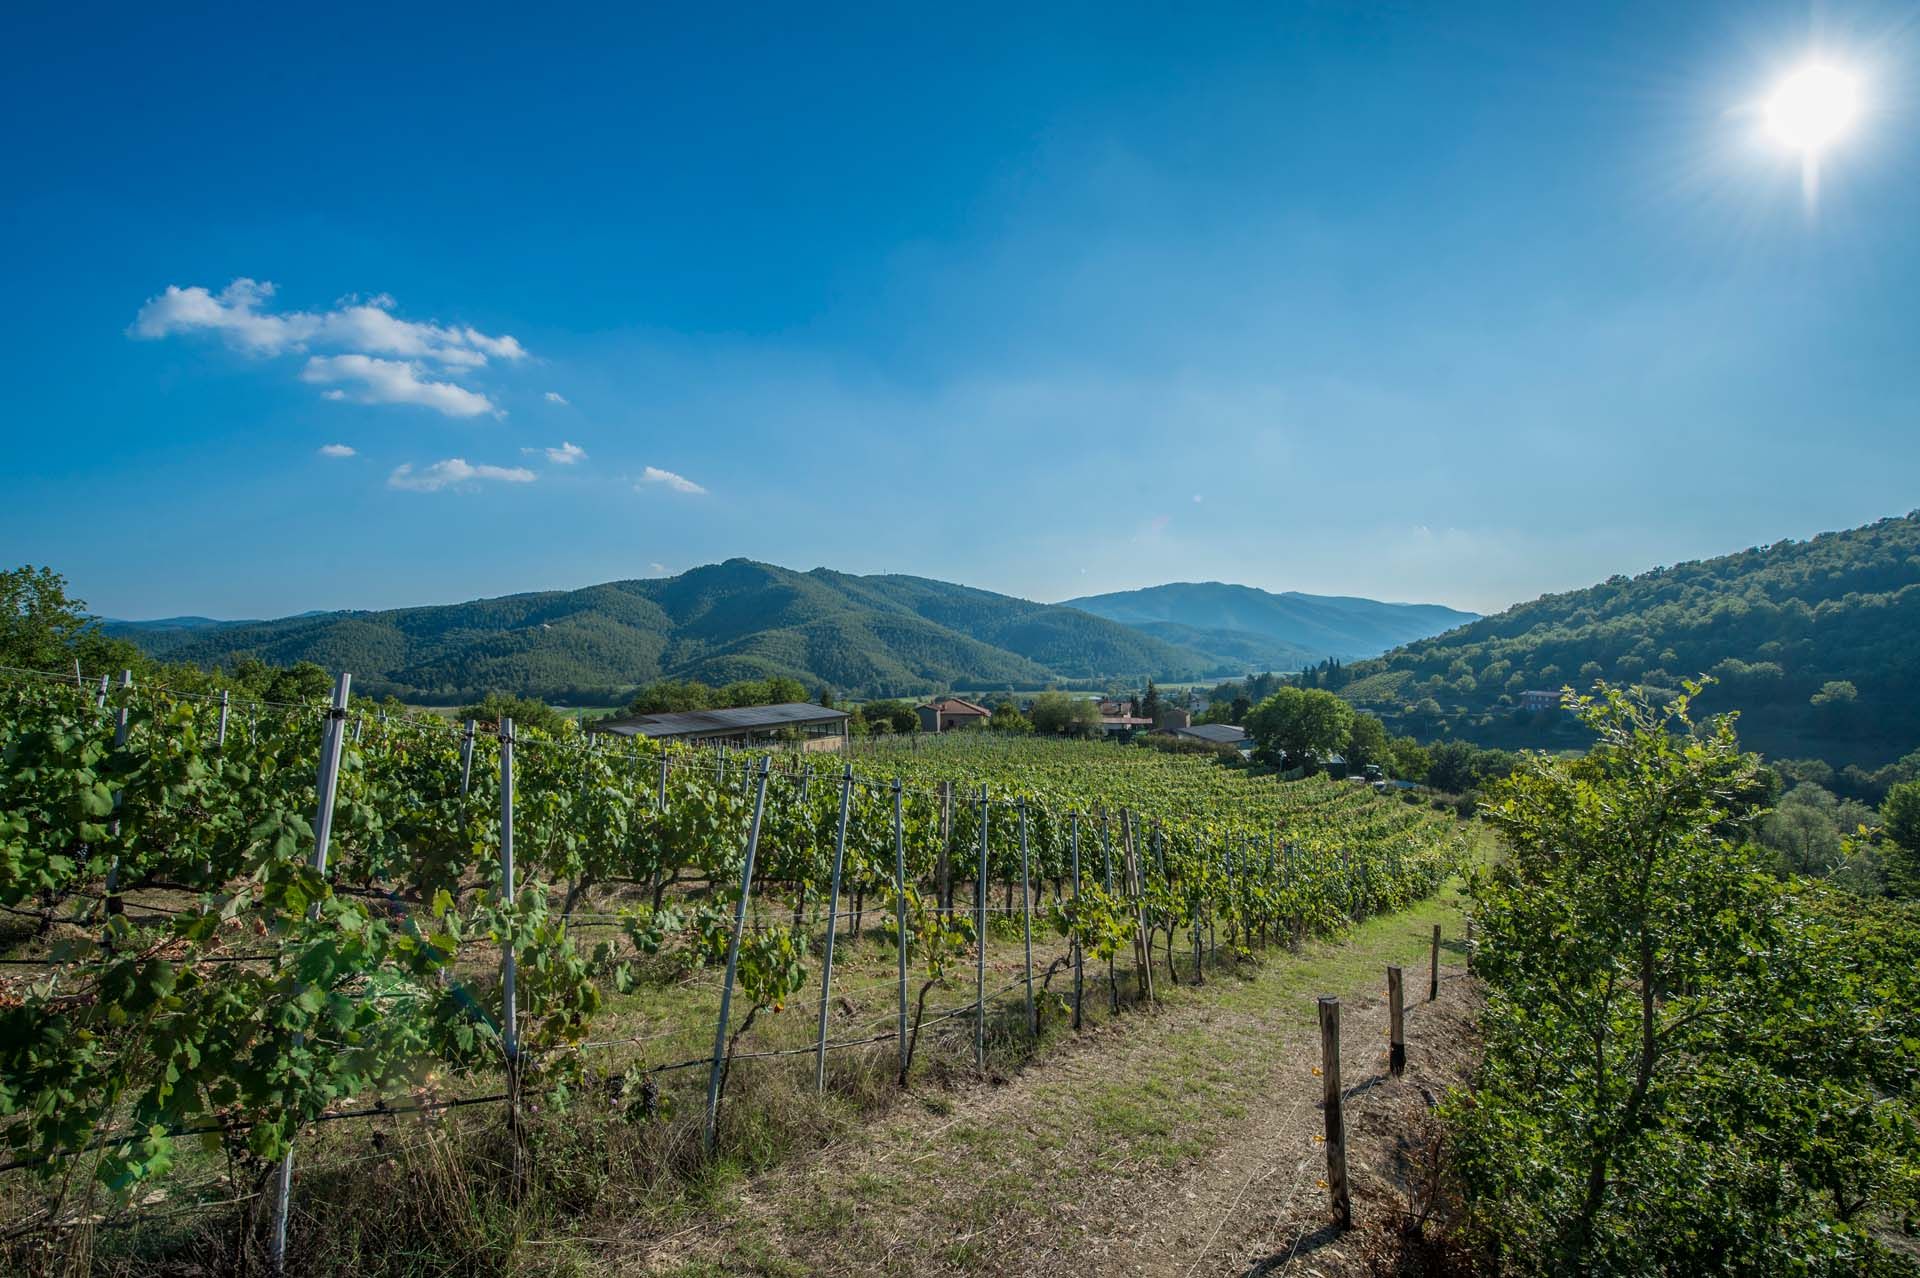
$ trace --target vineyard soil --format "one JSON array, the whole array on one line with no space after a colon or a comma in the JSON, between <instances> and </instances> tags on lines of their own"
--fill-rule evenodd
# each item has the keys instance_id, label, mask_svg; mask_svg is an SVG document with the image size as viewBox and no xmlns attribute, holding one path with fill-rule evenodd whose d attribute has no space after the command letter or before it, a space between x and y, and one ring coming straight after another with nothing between
<instances>
[{"instance_id":1,"label":"vineyard soil","mask_svg":"<svg viewBox=\"0 0 1920 1278\"><path fill-rule=\"evenodd\" d=\"M1161 1011L1087 1035L1019 1074L853 1132L826 1149L716 1193L707 1219L662 1238L628 1237L597 1254L612 1269L690 1277L742 1273L767 1274L1363 1274L1394 1245L1395 1225L1407 1205L1407 1155L1425 1120L1423 1089L1435 1094L1462 1077L1471 1060L1473 991L1462 965L1460 897L1452 885L1439 898L1364 924L1340 943L1320 944L1168 993ZM1342 1236L1328 1231L1315 1066L1320 1056L1312 999L1325 991L1343 996L1346 1084L1357 1229ZM1423 976L1426 941L1435 922L1446 936L1439 1003L1425 1003L1425 980L1409 977L1409 1071L1400 1081L1387 1079L1384 967L1394 961Z\"/></svg>"}]
</instances>

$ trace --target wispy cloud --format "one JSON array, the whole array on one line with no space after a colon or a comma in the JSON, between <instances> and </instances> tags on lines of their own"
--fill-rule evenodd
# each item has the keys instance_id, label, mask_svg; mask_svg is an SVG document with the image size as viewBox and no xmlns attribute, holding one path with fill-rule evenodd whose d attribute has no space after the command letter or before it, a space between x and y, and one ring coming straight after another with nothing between
<instances>
[{"instance_id":1,"label":"wispy cloud","mask_svg":"<svg viewBox=\"0 0 1920 1278\"><path fill-rule=\"evenodd\" d=\"M552 390L545 392L545 399L549 402L559 405L566 406L570 402L563 395L558 392Z\"/></svg>"},{"instance_id":2,"label":"wispy cloud","mask_svg":"<svg viewBox=\"0 0 1920 1278\"><path fill-rule=\"evenodd\" d=\"M350 446L339 443L330 443L320 447L317 451L320 456L331 458L348 458L356 455L356 450Z\"/></svg>"},{"instance_id":3,"label":"wispy cloud","mask_svg":"<svg viewBox=\"0 0 1920 1278\"><path fill-rule=\"evenodd\" d=\"M526 455L542 455L551 463L557 465L572 465L586 459L587 455L586 451L577 445L564 441L559 447L523 448L522 453Z\"/></svg>"},{"instance_id":4,"label":"wispy cloud","mask_svg":"<svg viewBox=\"0 0 1920 1278\"><path fill-rule=\"evenodd\" d=\"M645 491L645 485L663 485L675 492L694 495L704 494L708 491L702 486L679 474L648 465L644 469L640 483L635 485L636 491Z\"/></svg>"},{"instance_id":5,"label":"wispy cloud","mask_svg":"<svg viewBox=\"0 0 1920 1278\"><path fill-rule=\"evenodd\" d=\"M364 387L359 393L329 392L329 397L381 404L419 404L453 416L473 416L496 409L484 395L449 383L429 380L426 370L434 365L442 376L457 376L497 359L515 363L528 357L525 348L511 335L492 336L471 327L402 319L393 313L396 304L389 294L343 298L327 311L272 311L274 284L241 277L216 294L204 286L171 286L141 307L128 331L135 338L151 340L194 334L218 334L232 347L261 358L324 349L344 353L310 358L301 375L309 383L360 381Z\"/></svg>"},{"instance_id":6,"label":"wispy cloud","mask_svg":"<svg viewBox=\"0 0 1920 1278\"><path fill-rule=\"evenodd\" d=\"M650 570L657 574L665 575L669 572L664 564L657 562L653 562L649 564Z\"/></svg>"},{"instance_id":7,"label":"wispy cloud","mask_svg":"<svg viewBox=\"0 0 1920 1278\"><path fill-rule=\"evenodd\" d=\"M492 401L485 395L446 381L427 380L421 363L381 359L359 354L310 357L299 378L306 383L336 387L322 393L327 398L369 404L411 404L430 408L450 417L471 417L497 411Z\"/></svg>"},{"instance_id":8,"label":"wispy cloud","mask_svg":"<svg viewBox=\"0 0 1920 1278\"><path fill-rule=\"evenodd\" d=\"M388 483L391 488L413 491L430 492L453 486L460 486L482 481L529 483L536 480L535 472L524 468L471 464L460 458L451 458L437 462L417 471L410 462L399 465L389 476Z\"/></svg>"}]
</instances>

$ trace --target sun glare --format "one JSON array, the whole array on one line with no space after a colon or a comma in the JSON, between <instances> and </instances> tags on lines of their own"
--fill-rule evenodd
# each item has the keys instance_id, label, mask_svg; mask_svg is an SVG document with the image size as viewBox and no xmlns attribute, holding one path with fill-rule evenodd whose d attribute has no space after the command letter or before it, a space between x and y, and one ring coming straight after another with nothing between
<instances>
[{"instance_id":1,"label":"sun glare","mask_svg":"<svg viewBox=\"0 0 1920 1278\"><path fill-rule=\"evenodd\" d=\"M1778 85L1764 106L1767 131L1778 142L1811 158L1847 135L1861 110L1858 78L1844 70L1817 63L1797 69Z\"/></svg>"}]
</instances>

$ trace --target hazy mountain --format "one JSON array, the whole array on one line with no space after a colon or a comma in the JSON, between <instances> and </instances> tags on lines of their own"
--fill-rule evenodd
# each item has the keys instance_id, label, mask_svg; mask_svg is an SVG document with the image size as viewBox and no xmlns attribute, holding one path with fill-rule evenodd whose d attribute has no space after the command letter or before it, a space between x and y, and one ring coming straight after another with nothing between
<instances>
[{"instance_id":1,"label":"hazy mountain","mask_svg":"<svg viewBox=\"0 0 1920 1278\"><path fill-rule=\"evenodd\" d=\"M448 605L369 612L330 612L276 620L196 626L117 622L104 626L163 658L218 665L251 655L279 665L309 659L334 670L351 670L368 693L451 700L493 689L548 696L603 690L614 692L669 675L718 682L780 674L858 694L908 694L958 685L1036 687L1060 680L1207 677L1238 671L1239 663L1067 607L1042 604L948 583L903 576L856 576L820 569L803 573L737 558L668 578L615 582L578 590L534 593Z\"/></svg>"},{"instance_id":2,"label":"hazy mountain","mask_svg":"<svg viewBox=\"0 0 1920 1278\"><path fill-rule=\"evenodd\" d=\"M1241 659L1248 669L1293 669L1331 657L1346 661L1375 656L1402 644L1431 636L1478 619L1477 615L1434 604L1387 603L1364 598L1269 592L1248 586L1209 582L1177 583L1067 600L1062 604L1117 621L1175 643Z\"/></svg>"}]
</instances>

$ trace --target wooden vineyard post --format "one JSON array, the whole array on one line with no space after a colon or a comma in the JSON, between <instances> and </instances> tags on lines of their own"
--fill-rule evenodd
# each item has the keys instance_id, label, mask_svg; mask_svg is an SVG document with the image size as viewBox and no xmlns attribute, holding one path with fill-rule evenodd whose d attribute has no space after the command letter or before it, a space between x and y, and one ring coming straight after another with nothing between
<instances>
[{"instance_id":1,"label":"wooden vineyard post","mask_svg":"<svg viewBox=\"0 0 1920 1278\"><path fill-rule=\"evenodd\" d=\"M1030 882L1030 858L1026 802L1024 796L1018 800L1018 813L1021 857L1021 885L1023 916L1023 939L1025 955L1025 1006L1026 1020L1030 1039L1038 1040L1038 1027L1033 990L1033 957L1031 928L1032 920Z\"/></svg>"},{"instance_id":2,"label":"wooden vineyard post","mask_svg":"<svg viewBox=\"0 0 1920 1278\"><path fill-rule=\"evenodd\" d=\"M829 890L827 925L823 955L823 971L818 1016L818 1033L816 1047L816 1091L825 1092L825 1065L839 897L853 781L852 767L847 764L843 773L837 829Z\"/></svg>"},{"instance_id":3,"label":"wooden vineyard post","mask_svg":"<svg viewBox=\"0 0 1920 1278\"><path fill-rule=\"evenodd\" d=\"M1404 1073L1406 1057L1404 1022L1404 996L1402 967L1391 965L1387 968L1390 1024L1390 1051L1389 1060L1390 1074L1394 1077L1399 1077Z\"/></svg>"},{"instance_id":4,"label":"wooden vineyard post","mask_svg":"<svg viewBox=\"0 0 1920 1278\"><path fill-rule=\"evenodd\" d=\"M1084 988L1084 952L1077 935L1072 941L1074 968L1074 1004L1073 1027L1077 1033L1083 1026L1082 1011ZM1070 816L1070 866L1073 883L1076 923L1080 923L1078 902L1081 894L1081 875L1079 849L1079 815L1077 811Z\"/></svg>"},{"instance_id":5,"label":"wooden vineyard post","mask_svg":"<svg viewBox=\"0 0 1920 1278\"><path fill-rule=\"evenodd\" d=\"M768 761L763 759L742 869L741 887L728 947L721 1001L710 1073L703 1137L704 1149L710 1156L715 1146L718 1111L732 996L750 894L755 857L760 836L767 784Z\"/></svg>"},{"instance_id":6,"label":"wooden vineyard post","mask_svg":"<svg viewBox=\"0 0 1920 1278\"><path fill-rule=\"evenodd\" d=\"M351 675L342 673L336 682L332 705L323 722L322 740L317 777L317 801L314 827L315 843L311 863L317 873L324 875L329 851L332 819ZM293 1151L290 1141L282 1159L277 1178L275 1216L269 1247L270 1266L275 1276L284 1273L293 1162ZM309 919L317 917L319 906L316 901L308 910Z\"/></svg>"},{"instance_id":7,"label":"wooden vineyard post","mask_svg":"<svg viewBox=\"0 0 1920 1278\"><path fill-rule=\"evenodd\" d=\"M96 712L104 712L107 705L110 683L110 677L104 673L100 677L97 693L96 706Z\"/></svg>"},{"instance_id":8,"label":"wooden vineyard post","mask_svg":"<svg viewBox=\"0 0 1920 1278\"><path fill-rule=\"evenodd\" d=\"M897 776L892 782L894 847L895 853L895 913L898 960L897 1019L897 1048L900 1086L906 1087L908 1064L908 951L905 888L904 843L902 815L903 789L901 780Z\"/></svg>"},{"instance_id":9,"label":"wooden vineyard post","mask_svg":"<svg viewBox=\"0 0 1920 1278\"><path fill-rule=\"evenodd\" d=\"M526 1172L524 1140L521 1119L521 1067L517 1026L517 972L515 947L510 933L501 953L502 1035L507 1071L507 1111L511 1156L511 1188L516 1199L524 1190ZM499 722L500 768L500 845L501 901L510 912L517 908L513 840L514 793L513 720L505 716Z\"/></svg>"},{"instance_id":10,"label":"wooden vineyard post","mask_svg":"<svg viewBox=\"0 0 1920 1278\"><path fill-rule=\"evenodd\" d=\"M221 695L215 742L216 748L223 748L226 740L230 709L230 692L224 689Z\"/></svg>"},{"instance_id":11,"label":"wooden vineyard post","mask_svg":"<svg viewBox=\"0 0 1920 1278\"><path fill-rule=\"evenodd\" d=\"M985 1065L985 954L987 939L987 885L990 808L988 789L983 784L980 797L980 840L976 881L976 988L975 1051L976 1067L983 1070Z\"/></svg>"},{"instance_id":12,"label":"wooden vineyard post","mask_svg":"<svg viewBox=\"0 0 1920 1278\"><path fill-rule=\"evenodd\" d=\"M1432 929L1430 967L1429 1002L1437 1000L1439 984L1441 925L1436 923Z\"/></svg>"},{"instance_id":13,"label":"wooden vineyard post","mask_svg":"<svg viewBox=\"0 0 1920 1278\"><path fill-rule=\"evenodd\" d=\"M1340 1003L1336 996L1322 996L1317 1000L1322 1047L1323 1107L1327 1164L1327 1184L1336 1225L1341 1228L1351 1228L1352 1218L1344 1142L1344 1121L1340 1066Z\"/></svg>"}]
</instances>

